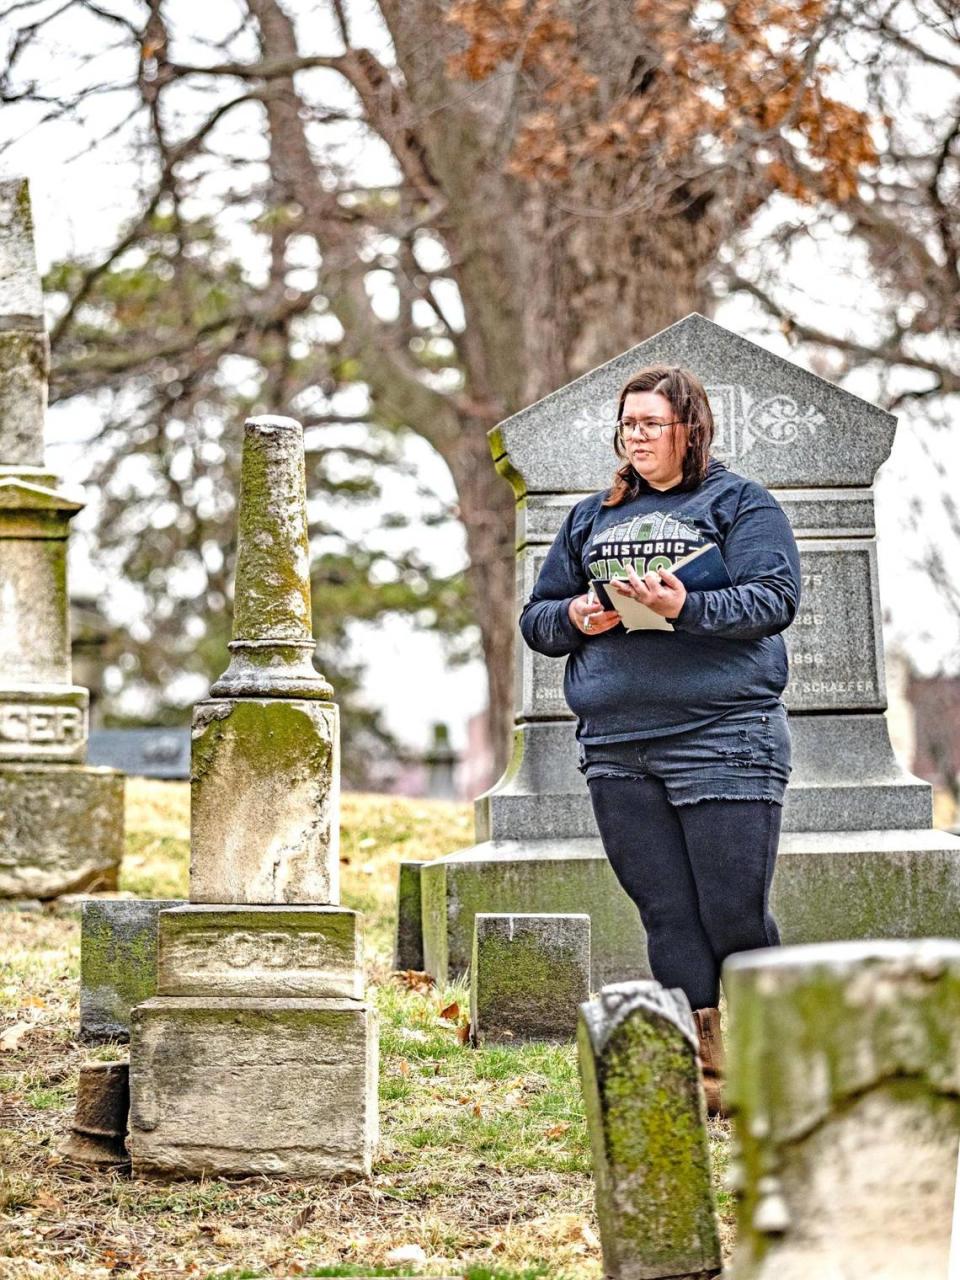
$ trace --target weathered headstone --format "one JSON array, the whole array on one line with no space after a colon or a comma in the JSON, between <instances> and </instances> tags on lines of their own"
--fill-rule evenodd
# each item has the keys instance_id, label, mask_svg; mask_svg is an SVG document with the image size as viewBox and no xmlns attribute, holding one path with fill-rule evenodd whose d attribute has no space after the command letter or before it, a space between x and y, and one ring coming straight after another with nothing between
<instances>
[{"instance_id":1,"label":"weathered headstone","mask_svg":"<svg viewBox=\"0 0 960 1280\"><path fill-rule=\"evenodd\" d=\"M81 961L80 1038L88 1042L129 1039L130 1013L134 1006L157 993L157 947L158 915L161 909L182 906L183 900L104 899L88 899L81 905Z\"/></svg>"},{"instance_id":2,"label":"weathered headstone","mask_svg":"<svg viewBox=\"0 0 960 1280\"><path fill-rule=\"evenodd\" d=\"M395 970L423 970L423 949L420 874L421 862L401 861L398 870L397 901L397 915L393 966Z\"/></svg>"},{"instance_id":3,"label":"weathered headstone","mask_svg":"<svg viewBox=\"0 0 960 1280\"><path fill-rule=\"evenodd\" d=\"M745 954L727 961L724 974L731 1015L729 1095L737 1143L732 1172L738 1196L738 1232L733 1274L737 1280L838 1280L868 1275L872 1280L933 1280L947 1275L960 1131L960 943L941 941L820 944Z\"/></svg>"},{"instance_id":4,"label":"weathered headstone","mask_svg":"<svg viewBox=\"0 0 960 1280\"><path fill-rule=\"evenodd\" d=\"M714 453L734 470L769 487L785 509L799 542L804 595L798 619L786 634L792 676L786 694L794 745L794 770L787 797L773 903L786 943L850 937L948 935L960 931L960 841L933 829L930 786L903 773L893 756L883 712L885 701L872 485L877 469L890 453L896 421L891 415L694 313L512 417L490 434L496 463L517 494L518 605L525 600L564 515L577 499L609 485L615 464L611 447L619 388L630 374L656 361L690 367L707 387L717 426ZM468 967L473 915L478 911L588 911L593 921L593 985L647 973L644 938L635 907L619 887L599 845L586 785L576 767L574 724L561 692L565 660L532 653L518 639L516 728L513 758L500 782L476 803L478 845L427 864L423 871L425 967L441 980Z\"/></svg>"},{"instance_id":5,"label":"weathered headstone","mask_svg":"<svg viewBox=\"0 0 960 1280\"><path fill-rule=\"evenodd\" d=\"M115 889L123 844L123 776L115 771L85 766L89 691L72 683L66 567L69 522L84 505L57 489L57 480L43 465L48 352L27 182L16 178L0 181L0 897L49 898L86 888Z\"/></svg>"},{"instance_id":6,"label":"weathered headstone","mask_svg":"<svg viewBox=\"0 0 960 1280\"><path fill-rule=\"evenodd\" d=\"M134 1172L181 1175L268 1173L310 1177L370 1171L377 1131L377 1040L375 1011L364 1002L358 917L337 905L339 820L338 713L329 683L314 669L302 429L291 419L266 416L246 423L239 509L239 536L231 664L194 711L190 905L160 912L157 996L135 1007L131 1017L131 1150Z\"/></svg>"},{"instance_id":7,"label":"weathered headstone","mask_svg":"<svg viewBox=\"0 0 960 1280\"><path fill-rule=\"evenodd\" d=\"M705 1109L700 1080L697 1033L689 1006L681 991L668 991L655 982L630 982L606 986L596 999L582 1005L578 1033L579 1061L593 1161L597 1212L600 1229L605 1275L614 1280L703 1280L719 1273L721 1262L713 1197Z\"/></svg>"},{"instance_id":8,"label":"weathered headstone","mask_svg":"<svg viewBox=\"0 0 960 1280\"><path fill-rule=\"evenodd\" d=\"M578 1010L589 994L591 936L589 916L582 914L476 914L470 978L471 1027L477 1043L504 1043L541 1040L572 1040L576 1033Z\"/></svg>"}]
</instances>

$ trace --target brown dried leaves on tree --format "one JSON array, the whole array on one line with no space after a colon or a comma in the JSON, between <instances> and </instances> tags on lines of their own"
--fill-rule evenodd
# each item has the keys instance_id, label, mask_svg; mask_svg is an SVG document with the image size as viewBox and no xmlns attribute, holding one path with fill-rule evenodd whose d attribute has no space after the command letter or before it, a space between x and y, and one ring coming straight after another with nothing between
<instances>
[{"instance_id":1,"label":"brown dried leaves on tree","mask_svg":"<svg viewBox=\"0 0 960 1280\"><path fill-rule=\"evenodd\" d=\"M650 177L684 171L698 162L705 168L738 151L762 166L771 187L805 202L826 198L841 204L855 193L858 174L877 159L868 115L833 96L830 87L831 65L818 59L819 47L831 29L829 0L740 0L724 5L722 17L705 21L691 0L636 0L634 29L623 34L643 48L626 91L611 100L608 86L588 70L579 52L577 27L555 0L456 0L448 16L467 36L467 46L449 61L450 75L484 81L510 65L525 76L534 105L522 121L510 161L513 173L541 183L577 187L585 173L630 162L647 167Z\"/></svg>"}]
</instances>

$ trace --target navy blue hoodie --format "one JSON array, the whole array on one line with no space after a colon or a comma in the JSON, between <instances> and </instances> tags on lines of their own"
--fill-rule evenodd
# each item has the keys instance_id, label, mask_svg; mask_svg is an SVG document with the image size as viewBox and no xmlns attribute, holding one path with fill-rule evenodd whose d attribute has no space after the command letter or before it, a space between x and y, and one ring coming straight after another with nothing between
<instances>
[{"instance_id":1,"label":"navy blue hoodie","mask_svg":"<svg viewBox=\"0 0 960 1280\"><path fill-rule=\"evenodd\" d=\"M594 494L572 507L549 551L519 622L525 642L534 650L550 656L568 655L564 680L565 699L578 718L578 740L589 744L662 736L706 724L735 709L776 707L788 679L788 662L781 633L794 619L800 599L800 564L793 533L782 510L767 490L711 459L704 482L694 489L656 490L642 482L640 495L615 507L602 507L603 493ZM587 591L600 537L612 543L628 544L639 572L656 556L655 569L710 541L718 544L734 586L720 590L689 593L672 632L655 630L626 632L621 624L595 637L582 634L568 618L569 601Z\"/></svg>"}]
</instances>

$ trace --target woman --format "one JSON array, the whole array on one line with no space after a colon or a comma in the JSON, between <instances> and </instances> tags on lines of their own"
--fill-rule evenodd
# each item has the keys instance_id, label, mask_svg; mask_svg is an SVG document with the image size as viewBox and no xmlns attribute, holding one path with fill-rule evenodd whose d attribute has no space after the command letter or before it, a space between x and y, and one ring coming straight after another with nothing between
<instances>
[{"instance_id":1,"label":"woman","mask_svg":"<svg viewBox=\"0 0 960 1280\"><path fill-rule=\"evenodd\" d=\"M697 376L682 368L657 365L630 378L620 394L615 451L621 462L609 491L586 498L570 510L547 556L519 622L526 644L545 655L568 655L564 693L577 718L580 758L605 852L621 884L638 908L647 934L650 967L657 982L684 990L697 1022L709 1111L720 1112L722 1063L718 1007L720 965L733 952L779 944L778 930L768 904L790 756L789 729L781 697L789 673L782 633L796 615L801 590L798 553L788 521L769 491L731 472L709 454L714 426L707 395ZM707 542L718 545L733 586L689 593L669 567ZM626 632L616 611L598 601L589 583L620 575L608 588L642 603L671 626Z\"/></svg>"}]
</instances>

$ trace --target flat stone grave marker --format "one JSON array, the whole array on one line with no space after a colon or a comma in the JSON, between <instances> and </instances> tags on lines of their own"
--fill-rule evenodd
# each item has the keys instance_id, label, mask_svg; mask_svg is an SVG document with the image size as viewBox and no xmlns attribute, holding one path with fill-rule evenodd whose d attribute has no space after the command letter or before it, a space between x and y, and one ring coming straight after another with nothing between
<instances>
[{"instance_id":1,"label":"flat stone grave marker","mask_svg":"<svg viewBox=\"0 0 960 1280\"><path fill-rule=\"evenodd\" d=\"M583 914L477 914L470 987L472 1033L477 1043L494 1043L574 1039L579 1006L589 994L590 962L590 918Z\"/></svg>"}]
</instances>

